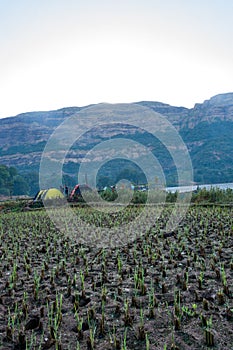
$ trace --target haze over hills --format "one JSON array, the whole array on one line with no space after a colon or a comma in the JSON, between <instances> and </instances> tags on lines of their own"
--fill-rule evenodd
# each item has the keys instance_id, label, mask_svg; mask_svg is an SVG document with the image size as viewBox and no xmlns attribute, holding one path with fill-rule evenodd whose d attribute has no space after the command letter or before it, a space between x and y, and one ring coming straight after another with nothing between
<instances>
[{"instance_id":1,"label":"haze over hills","mask_svg":"<svg viewBox=\"0 0 233 350\"><path fill-rule=\"evenodd\" d=\"M218 94L202 103L195 104L194 108L176 107L161 102L145 101L135 103L146 107L165 116L174 126L178 130L190 153L194 171L194 181L199 184L227 182L233 182L233 93ZM16 167L21 174L27 174L31 172L38 172L42 153L48 139L57 126L67 118L77 113L85 107L70 107L52 111L23 113L14 117L0 119L0 164ZM101 140L117 137L117 134L123 134L150 147L160 162L166 176L167 185L176 185L176 175L173 163L164 147L149 135L125 126L121 127L115 131L108 127L103 130L97 128L94 132L88 133L77 144L73 145L72 149L66 159L63 170L70 176L76 176L80 161L86 152ZM107 177L115 176L119 165L110 162L100 176ZM131 164L125 164L125 169L120 169L127 172L134 171Z\"/></svg>"}]
</instances>

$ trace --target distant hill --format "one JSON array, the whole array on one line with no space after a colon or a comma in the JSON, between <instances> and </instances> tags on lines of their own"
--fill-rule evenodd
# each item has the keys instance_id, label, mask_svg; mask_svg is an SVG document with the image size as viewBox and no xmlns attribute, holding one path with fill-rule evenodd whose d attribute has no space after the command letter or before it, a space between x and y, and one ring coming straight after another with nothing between
<instances>
[{"instance_id":1,"label":"distant hill","mask_svg":"<svg viewBox=\"0 0 233 350\"><path fill-rule=\"evenodd\" d=\"M147 101L136 102L141 106L145 106L165 116L175 126L189 149L194 171L194 181L200 184L210 183L233 182L233 93L218 94L202 103L195 104L194 108L176 107L159 102ZM42 152L50 135L60 123L70 116L80 111L83 107L70 107L53 111L24 113L11 118L0 119L0 164L15 167L21 175L38 171ZM152 140L150 135L142 134L123 127L119 132L129 136L133 139L146 145L150 144L152 149L156 150L159 159L166 175L167 185L176 185L176 175L172 161L163 146ZM104 133L104 138L102 131L98 130L90 136L83 138L79 144L74 145L72 151L75 155L76 161L69 155L64 166L64 172L72 177L76 175L78 167L77 159L81 159L86 151L101 140L117 136L112 134L112 130L107 128ZM113 162L107 165L101 176L106 177L116 176L116 171L120 166ZM134 170L131 164L125 164L121 171Z\"/></svg>"}]
</instances>

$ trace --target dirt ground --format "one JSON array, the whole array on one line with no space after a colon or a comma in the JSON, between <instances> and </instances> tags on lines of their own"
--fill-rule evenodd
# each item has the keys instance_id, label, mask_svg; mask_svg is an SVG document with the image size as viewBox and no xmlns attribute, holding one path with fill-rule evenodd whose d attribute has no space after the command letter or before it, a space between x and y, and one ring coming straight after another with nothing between
<instances>
[{"instance_id":1,"label":"dirt ground","mask_svg":"<svg viewBox=\"0 0 233 350\"><path fill-rule=\"evenodd\" d=\"M190 207L185 218L174 232L163 234L163 228L168 219L169 211L165 211L145 235L124 246L108 249L97 249L80 244L57 230L51 222L45 211L0 214L0 254L1 258L0 275L0 349L104 349L154 350L175 349L185 350L192 349L206 349L233 350L233 211L231 207L200 207Z\"/></svg>"}]
</instances>

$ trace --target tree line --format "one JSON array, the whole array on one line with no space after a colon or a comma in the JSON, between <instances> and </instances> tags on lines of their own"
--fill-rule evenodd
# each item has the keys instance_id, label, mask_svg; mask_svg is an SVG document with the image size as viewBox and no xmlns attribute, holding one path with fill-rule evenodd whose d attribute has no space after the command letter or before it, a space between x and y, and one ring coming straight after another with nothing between
<instances>
[{"instance_id":1,"label":"tree line","mask_svg":"<svg viewBox=\"0 0 233 350\"><path fill-rule=\"evenodd\" d=\"M30 186L26 179L23 176L19 175L17 169L13 167L8 167L4 165L0 165L0 194L5 196L20 195L28 194L30 189Z\"/></svg>"},{"instance_id":2,"label":"tree line","mask_svg":"<svg viewBox=\"0 0 233 350\"><path fill-rule=\"evenodd\" d=\"M9 196L13 196L26 195L34 197L39 190L39 172L37 171L30 172L24 173L19 173L17 169L13 167L9 167L5 165L0 165L0 195ZM71 189L76 185L75 179L68 175L64 174L63 176L62 183L68 185Z\"/></svg>"},{"instance_id":3,"label":"tree line","mask_svg":"<svg viewBox=\"0 0 233 350\"><path fill-rule=\"evenodd\" d=\"M8 167L5 165L0 165L0 195L10 196L14 196L25 195L34 196L38 192L39 188L39 172L32 172L23 174L19 174L16 168L12 167ZM193 192L191 201L194 203L233 203L233 189L227 189L225 190L214 187L208 190L205 188L199 189ZM147 192L142 192L136 191L132 203L146 203L147 199ZM67 185L72 189L76 183L74 178L65 174L63 176L62 182ZM113 192L110 190L102 193L103 199L110 201L115 200L117 196L117 192ZM172 193L168 192L166 195L166 202L175 202L177 198L177 193ZM107 177L99 177L99 185L106 185L107 181ZM129 175L128 173L123 175Z\"/></svg>"}]
</instances>

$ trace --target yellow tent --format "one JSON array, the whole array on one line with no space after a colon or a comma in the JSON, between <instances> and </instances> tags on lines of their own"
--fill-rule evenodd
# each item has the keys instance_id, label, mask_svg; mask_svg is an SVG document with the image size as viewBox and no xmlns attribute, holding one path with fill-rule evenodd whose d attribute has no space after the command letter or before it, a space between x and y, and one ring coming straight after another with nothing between
<instances>
[{"instance_id":1,"label":"yellow tent","mask_svg":"<svg viewBox=\"0 0 233 350\"><path fill-rule=\"evenodd\" d=\"M47 190L39 190L35 196L34 199L34 201L38 201L42 199L42 194Z\"/></svg>"},{"instance_id":2,"label":"yellow tent","mask_svg":"<svg viewBox=\"0 0 233 350\"><path fill-rule=\"evenodd\" d=\"M37 201L42 200L42 201L58 199L63 199L64 197L64 196L61 192L61 191L55 188L49 188L51 189L44 190L40 190L37 194L34 200Z\"/></svg>"}]
</instances>

